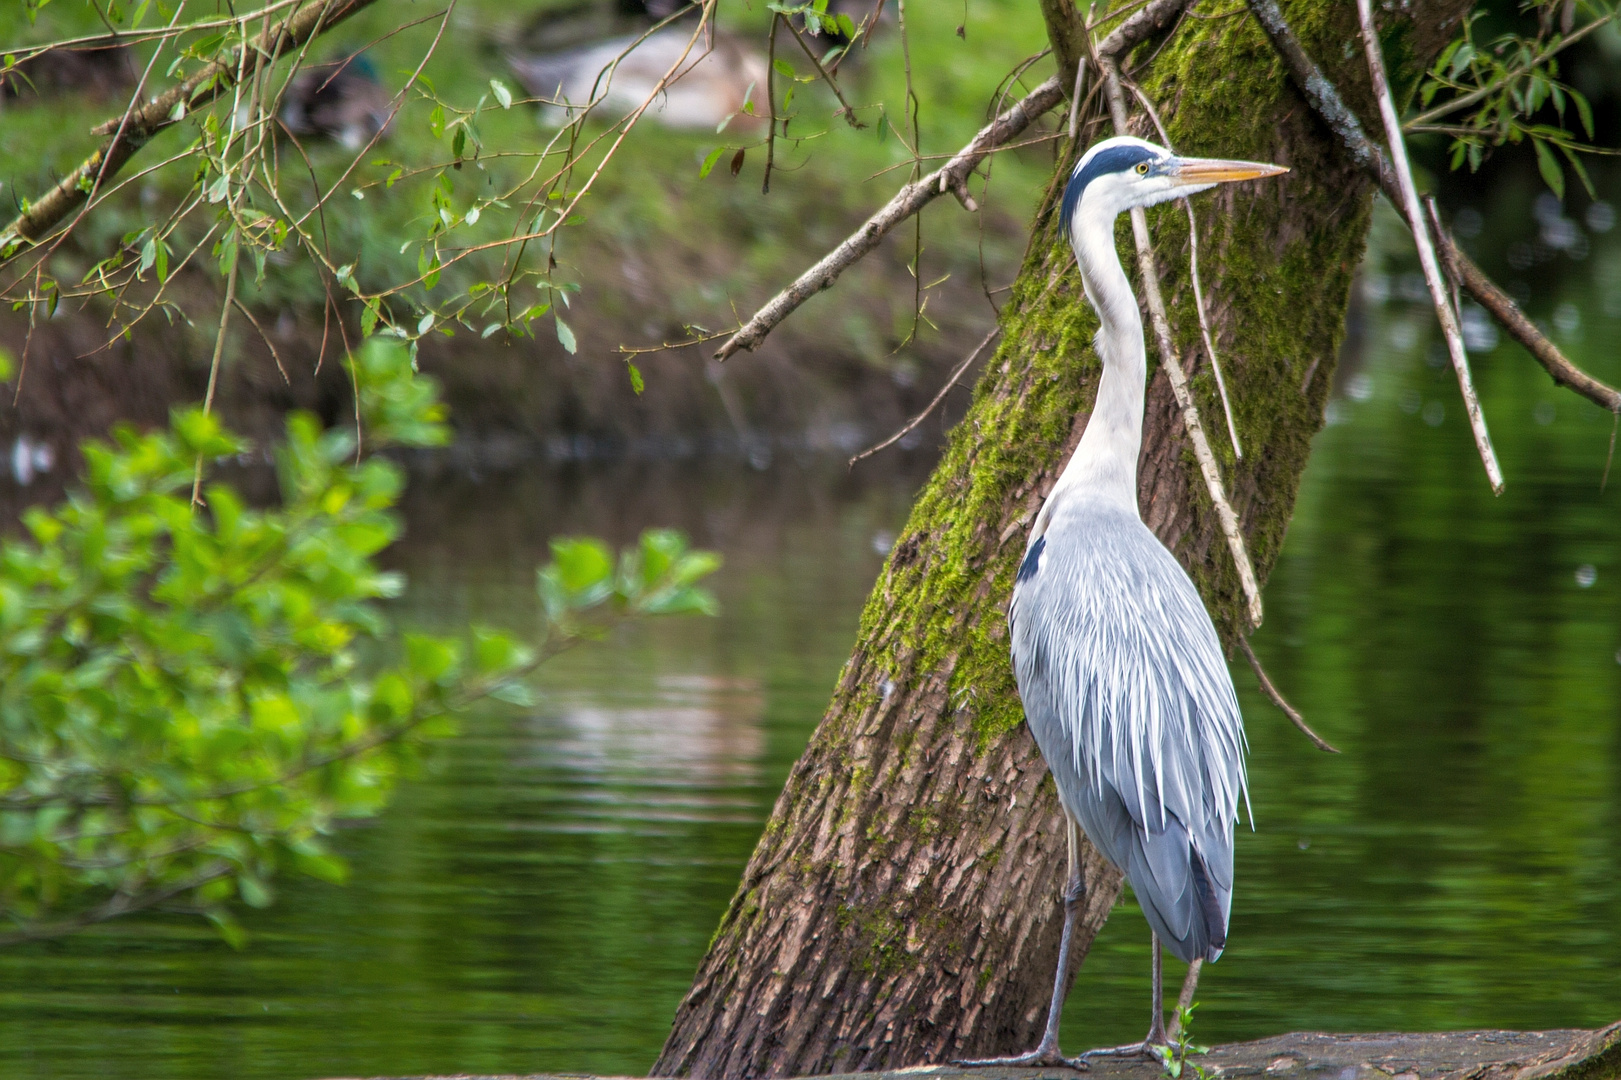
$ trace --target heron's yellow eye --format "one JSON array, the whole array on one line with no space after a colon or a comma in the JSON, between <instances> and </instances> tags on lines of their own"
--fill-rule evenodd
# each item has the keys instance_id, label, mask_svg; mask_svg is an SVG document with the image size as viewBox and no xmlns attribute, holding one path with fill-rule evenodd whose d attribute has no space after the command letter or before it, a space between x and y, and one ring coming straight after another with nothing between
<instances>
[{"instance_id":1,"label":"heron's yellow eye","mask_svg":"<svg viewBox=\"0 0 1621 1080\"><path fill-rule=\"evenodd\" d=\"M1135 170L1138 175L1147 175L1150 167L1148 161L1144 161L1139 163L1135 166Z\"/></svg>"}]
</instances>

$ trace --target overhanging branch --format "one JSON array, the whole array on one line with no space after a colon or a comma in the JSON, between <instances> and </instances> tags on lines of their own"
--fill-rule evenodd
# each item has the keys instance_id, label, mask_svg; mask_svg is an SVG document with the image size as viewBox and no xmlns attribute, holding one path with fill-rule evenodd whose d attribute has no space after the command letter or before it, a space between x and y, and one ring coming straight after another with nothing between
<instances>
[{"instance_id":1,"label":"overhanging branch","mask_svg":"<svg viewBox=\"0 0 1621 1080\"><path fill-rule=\"evenodd\" d=\"M843 272L877 247L884 236L946 191L951 191L971 210L975 208L966 188L967 177L990 153L1017 137L1038 117L1063 100L1068 85L1055 75L988 124L967 145L938 170L906 186L839 245L768 302L714 354L721 361L741 350L754 350L777 325L812 296L830 287ZM1190 0L1153 0L1125 21L1099 44L1098 54L1112 60L1122 56L1149 37L1169 26L1188 4Z\"/></svg>"},{"instance_id":2,"label":"overhanging branch","mask_svg":"<svg viewBox=\"0 0 1621 1080\"><path fill-rule=\"evenodd\" d=\"M1345 105L1337 90L1307 54L1279 9L1277 0L1248 0L1248 5L1289 70L1292 79L1310 104L1341 140L1356 162L1374 176L1387 199L1397 208L1403 205L1399 180L1380 149L1367 137L1354 113ZM1436 237L1443 262L1453 271L1453 278L1515 338L1548 372L1556 383L1567 387L1613 413L1621 414L1621 392L1584 372L1572 362L1522 313L1515 302L1468 257L1445 231L1438 231Z\"/></svg>"},{"instance_id":3,"label":"overhanging branch","mask_svg":"<svg viewBox=\"0 0 1621 1080\"><path fill-rule=\"evenodd\" d=\"M104 140L85 160L36 201L30 204L0 231L0 267L53 231L113 176L153 137L237 85L239 75L246 82L265 66L372 4L375 0L319 0L270 26L247 46L246 57L234 51L211 62L174 87L145 104L98 126L93 132Z\"/></svg>"}]
</instances>

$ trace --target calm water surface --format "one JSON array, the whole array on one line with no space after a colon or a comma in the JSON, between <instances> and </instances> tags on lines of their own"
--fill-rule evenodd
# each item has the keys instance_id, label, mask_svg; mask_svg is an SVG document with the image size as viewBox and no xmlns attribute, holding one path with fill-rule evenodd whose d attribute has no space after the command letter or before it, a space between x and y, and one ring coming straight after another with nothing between
<instances>
[{"instance_id":1,"label":"calm water surface","mask_svg":"<svg viewBox=\"0 0 1621 1080\"><path fill-rule=\"evenodd\" d=\"M147 918L0 954L0 1075L9 1078L297 1078L415 1072L646 1071L782 781L817 719L854 635L857 613L923 472L882 462L849 479L837 461L779 462L764 471L723 463L563 468L416 482L409 507L410 537L394 557L411 578L407 617L421 626L534 625L533 573L550 535L584 531L626 541L648 524L675 524L725 555L721 618L640 626L561 658L545 673L546 704L532 713L475 715L380 817L341 836L355 872L348 888L288 879L273 910L250 915L251 946L235 953L195 922ZM1236 673L1250 733L1255 831L1241 834L1231 948L1202 985L1195 1031L1209 1041L1296 1030L1596 1025L1621 1015L1621 494L1600 494L1609 416L1554 387L1511 346L1477 340L1477 374L1510 487L1493 500L1472 452L1452 381L1404 267L1374 262L1358 352L1345 362L1256 643L1274 677L1343 755L1318 754ZM1140 1037L1146 1019L1147 926L1128 902L1114 914L1082 972L1065 1021L1070 1046ZM1597 375L1621 381L1621 253L1594 236L1593 251L1530 304ZM1530 279L1548 252L1527 247Z\"/></svg>"}]
</instances>

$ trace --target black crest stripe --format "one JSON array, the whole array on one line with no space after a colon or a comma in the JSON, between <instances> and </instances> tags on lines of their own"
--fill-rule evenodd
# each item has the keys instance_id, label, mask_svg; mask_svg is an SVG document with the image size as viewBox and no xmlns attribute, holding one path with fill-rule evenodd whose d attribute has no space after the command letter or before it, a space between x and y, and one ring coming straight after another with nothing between
<instances>
[{"instance_id":1,"label":"black crest stripe","mask_svg":"<svg viewBox=\"0 0 1621 1080\"><path fill-rule=\"evenodd\" d=\"M1096 154L1086 163L1084 168L1077 168L1066 187L1061 206L1061 228L1064 234L1068 235L1075 210L1087 185L1099 176L1129 170L1143 160L1155 160L1156 154L1143 147L1129 144L1109 148Z\"/></svg>"}]
</instances>

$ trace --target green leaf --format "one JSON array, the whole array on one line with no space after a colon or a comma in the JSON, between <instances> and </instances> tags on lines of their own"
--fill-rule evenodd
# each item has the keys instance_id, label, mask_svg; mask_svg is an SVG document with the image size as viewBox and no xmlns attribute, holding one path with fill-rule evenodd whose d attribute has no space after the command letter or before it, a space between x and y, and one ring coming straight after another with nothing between
<instances>
[{"instance_id":1,"label":"green leaf","mask_svg":"<svg viewBox=\"0 0 1621 1080\"><path fill-rule=\"evenodd\" d=\"M512 104L512 96L510 91L499 79L490 79L491 89L496 99L503 109L510 109Z\"/></svg>"},{"instance_id":2,"label":"green leaf","mask_svg":"<svg viewBox=\"0 0 1621 1080\"><path fill-rule=\"evenodd\" d=\"M1575 106L1586 137L1590 140L1594 137L1594 124L1591 106L1585 96L1573 88L1568 88L1568 94Z\"/></svg>"},{"instance_id":3,"label":"green leaf","mask_svg":"<svg viewBox=\"0 0 1621 1080\"><path fill-rule=\"evenodd\" d=\"M1590 178L1584 165L1575 151L1567 146L1561 146L1561 149L1573 170L1577 175L1590 199L1597 199L1596 190Z\"/></svg>"},{"instance_id":4,"label":"green leaf","mask_svg":"<svg viewBox=\"0 0 1621 1080\"><path fill-rule=\"evenodd\" d=\"M537 590L549 617L555 622L570 614L597 606L614 594L614 563L606 545L594 539L562 537L551 541L552 561L537 572Z\"/></svg>"},{"instance_id":5,"label":"green leaf","mask_svg":"<svg viewBox=\"0 0 1621 1080\"><path fill-rule=\"evenodd\" d=\"M555 316L557 338L567 352L572 355L576 353L577 343L573 332L561 316Z\"/></svg>"},{"instance_id":6,"label":"green leaf","mask_svg":"<svg viewBox=\"0 0 1621 1080\"><path fill-rule=\"evenodd\" d=\"M496 699L523 709L532 709L536 707L538 701L533 691L526 684L519 682L507 682L500 685L490 691L490 696Z\"/></svg>"},{"instance_id":7,"label":"green leaf","mask_svg":"<svg viewBox=\"0 0 1621 1080\"><path fill-rule=\"evenodd\" d=\"M715 165L729 148L723 145L717 147L704 157L700 167L699 178L704 179L709 175Z\"/></svg>"},{"instance_id":8,"label":"green leaf","mask_svg":"<svg viewBox=\"0 0 1621 1080\"><path fill-rule=\"evenodd\" d=\"M606 545L592 538L565 538L554 539L550 545L553 557L552 566L556 568L561 583L571 594L589 591L609 581L614 570L612 557Z\"/></svg>"},{"instance_id":9,"label":"green leaf","mask_svg":"<svg viewBox=\"0 0 1621 1080\"><path fill-rule=\"evenodd\" d=\"M1564 194L1564 178L1559 163L1549 148L1545 140L1533 137L1532 142L1535 147L1539 170L1544 181L1550 189L1561 200Z\"/></svg>"},{"instance_id":10,"label":"green leaf","mask_svg":"<svg viewBox=\"0 0 1621 1080\"><path fill-rule=\"evenodd\" d=\"M247 933L234 918L222 908L205 909L205 915L230 947L239 951L247 944Z\"/></svg>"},{"instance_id":11,"label":"green leaf","mask_svg":"<svg viewBox=\"0 0 1621 1080\"><path fill-rule=\"evenodd\" d=\"M1449 78L1456 80L1473 59L1475 55L1475 50L1472 44L1466 41L1461 41L1450 58Z\"/></svg>"},{"instance_id":12,"label":"green leaf","mask_svg":"<svg viewBox=\"0 0 1621 1080\"><path fill-rule=\"evenodd\" d=\"M414 676L429 682L437 682L450 675L460 662L459 649L449 640L421 634L406 634L404 640L406 659Z\"/></svg>"},{"instance_id":13,"label":"green leaf","mask_svg":"<svg viewBox=\"0 0 1621 1080\"><path fill-rule=\"evenodd\" d=\"M787 61L778 57L773 62L773 67L776 73L788 79L796 79L797 73L793 66Z\"/></svg>"},{"instance_id":14,"label":"green leaf","mask_svg":"<svg viewBox=\"0 0 1621 1080\"><path fill-rule=\"evenodd\" d=\"M274 898L268 886L256 876L250 873L242 873L237 876L237 889L241 898L248 906L261 909L269 906Z\"/></svg>"},{"instance_id":15,"label":"green leaf","mask_svg":"<svg viewBox=\"0 0 1621 1080\"><path fill-rule=\"evenodd\" d=\"M349 877L349 865L345 860L332 854L319 852L301 853L295 855L297 868L307 875L335 885L347 884Z\"/></svg>"},{"instance_id":16,"label":"green leaf","mask_svg":"<svg viewBox=\"0 0 1621 1080\"><path fill-rule=\"evenodd\" d=\"M634 393L639 396L643 393L645 386L642 374L638 368L634 363L627 362L628 369L632 387Z\"/></svg>"}]
</instances>

